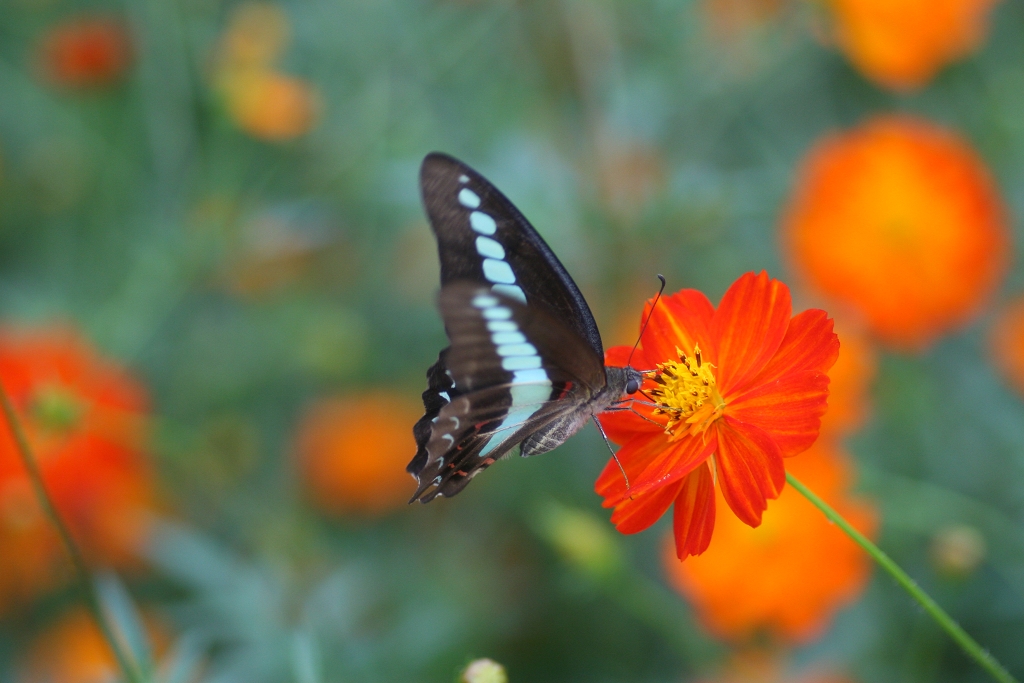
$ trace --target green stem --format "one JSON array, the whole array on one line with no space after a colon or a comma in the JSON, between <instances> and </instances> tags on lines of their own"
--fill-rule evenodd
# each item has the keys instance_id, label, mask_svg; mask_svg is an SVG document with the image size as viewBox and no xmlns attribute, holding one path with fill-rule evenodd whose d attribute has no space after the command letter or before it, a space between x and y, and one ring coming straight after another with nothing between
<instances>
[{"instance_id":1,"label":"green stem","mask_svg":"<svg viewBox=\"0 0 1024 683\"><path fill-rule=\"evenodd\" d=\"M103 636L110 646L125 677L131 683L143 683L143 680L132 665L115 636L113 630L104 613L83 556L56 508L47 490L39 467L20 420L1 381L0 384L0 404L37 497L44 511L57 531L78 577L87 606Z\"/></svg>"},{"instance_id":2,"label":"green stem","mask_svg":"<svg viewBox=\"0 0 1024 683\"><path fill-rule=\"evenodd\" d=\"M884 552L851 525L830 506L814 493L787 472L787 482L824 513L827 518L838 526L853 540L859 545L902 586L957 643L960 647L994 678L1002 683L1017 683L1016 679L989 653L985 650L969 635L901 568Z\"/></svg>"}]
</instances>

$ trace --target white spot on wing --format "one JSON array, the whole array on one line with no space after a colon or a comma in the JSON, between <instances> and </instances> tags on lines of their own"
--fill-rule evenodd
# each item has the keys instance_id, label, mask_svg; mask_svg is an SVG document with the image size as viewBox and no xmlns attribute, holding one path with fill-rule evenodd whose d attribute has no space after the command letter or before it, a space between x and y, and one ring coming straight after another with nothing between
<instances>
[{"instance_id":1,"label":"white spot on wing","mask_svg":"<svg viewBox=\"0 0 1024 683\"><path fill-rule=\"evenodd\" d=\"M513 384L510 390L512 401L508 413L499 426L495 430L500 430L507 425L511 426L524 424L539 409L541 404L549 399L551 392L551 383L545 376L544 381L521 384ZM492 438L490 442L480 451L481 458L505 441L503 439Z\"/></svg>"},{"instance_id":2,"label":"white spot on wing","mask_svg":"<svg viewBox=\"0 0 1024 683\"><path fill-rule=\"evenodd\" d=\"M483 273L486 279L493 283L510 284L515 283L515 276L511 268L507 262L500 260L487 258L483 262Z\"/></svg>"},{"instance_id":3,"label":"white spot on wing","mask_svg":"<svg viewBox=\"0 0 1024 683\"><path fill-rule=\"evenodd\" d=\"M492 334L491 338L493 343L496 345L509 344L519 344L527 342L525 335L517 331L513 331L511 332L500 332Z\"/></svg>"},{"instance_id":4,"label":"white spot on wing","mask_svg":"<svg viewBox=\"0 0 1024 683\"><path fill-rule=\"evenodd\" d=\"M511 310L503 306L493 306L482 310L482 316L488 320L507 320L511 318L512 314Z\"/></svg>"},{"instance_id":5,"label":"white spot on wing","mask_svg":"<svg viewBox=\"0 0 1024 683\"><path fill-rule=\"evenodd\" d=\"M513 356L503 358L501 364L503 369L508 371L525 370L541 368L542 365L540 357L536 355L528 356Z\"/></svg>"},{"instance_id":6,"label":"white spot on wing","mask_svg":"<svg viewBox=\"0 0 1024 683\"><path fill-rule=\"evenodd\" d=\"M507 344L499 345L496 350L498 355L503 357L510 356L533 356L537 355L537 351L536 347L528 343L518 343L514 344Z\"/></svg>"},{"instance_id":7,"label":"white spot on wing","mask_svg":"<svg viewBox=\"0 0 1024 683\"><path fill-rule=\"evenodd\" d=\"M468 176L463 174L459 176L459 182L461 183L465 183L469 182L469 178Z\"/></svg>"},{"instance_id":8,"label":"white spot on wing","mask_svg":"<svg viewBox=\"0 0 1024 683\"><path fill-rule=\"evenodd\" d=\"M550 383L546 371L542 369L526 369L513 372L513 383L531 383L546 382L550 387Z\"/></svg>"},{"instance_id":9,"label":"white spot on wing","mask_svg":"<svg viewBox=\"0 0 1024 683\"><path fill-rule=\"evenodd\" d=\"M478 295L473 298L471 302L474 307L482 309L490 308L498 305L499 303L498 299L490 296L482 295Z\"/></svg>"},{"instance_id":10,"label":"white spot on wing","mask_svg":"<svg viewBox=\"0 0 1024 683\"><path fill-rule=\"evenodd\" d=\"M470 215L470 225L475 232L486 235L492 235L496 232L497 226L495 220L487 214L480 211L473 211Z\"/></svg>"},{"instance_id":11,"label":"white spot on wing","mask_svg":"<svg viewBox=\"0 0 1024 683\"><path fill-rule=\"evenodd\" d=\"M482 256L501 260L505 258L505 251L501 244L495 240L484 236L478 236L475 243L478 253Z\"/></svg>"},{"instance_id":12,"label":"white spot on wing","mask_svg":"<svg viewBox=\"0 0 1024 683\"><path fill-rule=\"evenodd\" d=\"M491 290L512 298L516 299L526 304L526 297L523 291L519 286L512 284L496 284L492 286Z\"/></svg>"},{"instance_id":13,"label":"white spot on wing","mask_svg":"<svg viewBox=\"0 0 1024 683\"><path fill-rule=\"evenodd\" d=\"M468 209L475 209L480 206L481 201L478 195L469 188L462 188L458 195L458 202Z\"/></svg>"},{"instance_id":14,"label":"white spot on wing","mask_svg":"<svg viewBox=\"0 0 1024 683\"><path fill-rule=\"evenodd\" d=\"M450 402L450 397L447 391L441 391L437 394L441 397L446 401Z\"/></svg>"},{"instance_id":15,"label":"white spot on wing","mask_svg":"<svg viewBox=\"0 0 1024 683\"><path fill-rule=\"evenodd\" d=\"M518 328L514 321L501 321L495 320L487 322L487 329L491 332L513 332L518 330Z\"/></svg>"}]
</instances>

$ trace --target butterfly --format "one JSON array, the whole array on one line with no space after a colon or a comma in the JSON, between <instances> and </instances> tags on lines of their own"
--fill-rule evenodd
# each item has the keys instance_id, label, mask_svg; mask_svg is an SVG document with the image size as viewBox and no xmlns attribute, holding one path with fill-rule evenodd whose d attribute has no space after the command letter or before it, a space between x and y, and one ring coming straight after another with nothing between
<instances>
[{"instance_id":1,"label":"butterfly","mask_svg":"<svg viewBox=\"0 0 1024 683\"><path fill-rule=\"evenodd\" d=\"M523 457L544 453L559 446L602 410L617 408L640 388L644 375L631 367L605 367L601 336L587 303L560 261L529 222L498 189L473 169L446 154L432 153L423 160L420 175L421 194L439 249L441 284L438 305L450 343L427 373L428 387L423 395L425 413L413 429L418 450L406 469L419 483L411 501L429 502L437 496L454 497L476 475L518 446Z\"/></svg>"}]
</instances>

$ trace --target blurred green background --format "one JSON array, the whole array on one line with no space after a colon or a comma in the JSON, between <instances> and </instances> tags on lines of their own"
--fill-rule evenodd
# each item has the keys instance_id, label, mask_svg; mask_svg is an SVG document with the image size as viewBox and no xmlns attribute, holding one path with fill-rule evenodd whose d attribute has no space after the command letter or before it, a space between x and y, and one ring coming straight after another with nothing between
<instances>
[{"instance_id":1,"label":"blurred green background","mask_svg":"<svg viewBox=\"0 0 1024 683\"><path fill-rule=\"evenodd\" d=\"M607 344L631 343L640 306L664 272L671 290L696 286L716 301L739 273L755 269L788 279L777 243L778 220L799 161L819 136L879 112L910 111L961 132L989 165L1013 216L1024 210L1024 3L1008 0L995 7L985 45L914 92L892 92L865 79L821 35L825 6L799 2L757 3L737 20L716 15L716 4L651 0L306 0L253 8L216 0L136 0L120 3L8 0L0 3L0 311L7 324L65 320L140 378L151 394L152 445L164 519L145 550L148 567L103 584L164 624L169 646L159 658L189 681L451 681L472 657L489 656L506 665L513 681L678 681L712 677L731 647L702 631L691 609L662 579L662 532L620 537L608 523L592 486L608 455L590 427L552 455L495 466L457 498L370 514L323 514L307 501L294 458L296 429L307 407L321 397L375 392L415 401L445 336L432 302L437 283L436 252L417 194L418 162L432 149L452 153L484 173L522 209L561 258L593 307ZM1024 417L1019 400L985 362L985 316L919 354L882 354L870 422L849 444L862 468L859 485L881 509L880 543L1012 671L1024 676ZM838 615L824 637L792 649L792 669L823 663L861 681L984 681L984 675L885 577L876 575L861 599ZM129 47L108 78L79 83L48 61L43 44L55 26L82 16L110 17L124 25ZM76 597L67 587L6 612L0 625L0 681L22 680L24 653ZM952 523L968 524L985 538L988 554L967 576L945 578L931 560L934 537ZM596 544L575 560L563 540L589 533ZM1001 292L1024 287L1021 268L1013 268ZM404 435L412 424L404 413L387 427ZM277 93L262 111L261 87ZM360 457L376 457L371 438Z\"/></svg>"}]
</instances>

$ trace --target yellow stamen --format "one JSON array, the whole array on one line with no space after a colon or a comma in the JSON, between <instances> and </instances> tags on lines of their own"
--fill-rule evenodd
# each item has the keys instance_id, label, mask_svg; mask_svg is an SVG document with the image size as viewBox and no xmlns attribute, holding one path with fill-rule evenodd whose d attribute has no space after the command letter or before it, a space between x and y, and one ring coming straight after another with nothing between
<instances>
[{"instance_id":1,"label":"yellow stamen","mask_svg":"<svg viewBox=\"0 0 1024 683\"><path fill-rule=\"evenodd\" d=\"M699 346L695 346L692 356L688 356L677 347L678 361L672 360L658 364L652 380L661 386L647 393L658 402L653 414L668 416L665 432L676 438L689 434L694 435L700 433L718 416L725 404L717 389L712 364L703 362Z\"/></svg>"}]
</instances>

